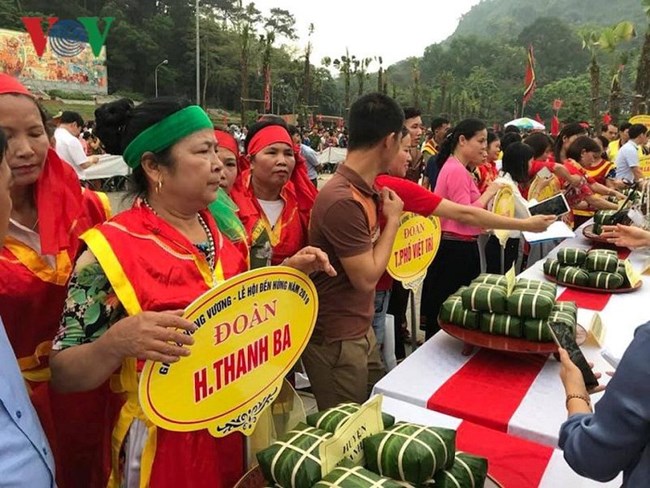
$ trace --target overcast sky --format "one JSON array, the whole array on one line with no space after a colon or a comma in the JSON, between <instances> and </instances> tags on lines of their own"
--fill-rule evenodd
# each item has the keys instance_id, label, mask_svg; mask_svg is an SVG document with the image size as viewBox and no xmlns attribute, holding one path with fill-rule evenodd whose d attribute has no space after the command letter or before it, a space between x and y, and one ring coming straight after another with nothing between
<instances>
[{"instance_id":1,"label":"overcast sky","mask_svg":"<svg viewBox=\"0 0 650 488\"><path fill-rule=\"evenodd\" d=\"M374 2L367 0L255 0L255 5L265 14L273 7L283 8L290 11L296 18L296 28L300 38L296 45L302 54L306 45L309 24L314 23L315 31L312 37L313 49L312 63L318 66L325 55L335 58L345 53L346 46L350 53L360 57L383 56L384 67L410 56L421 56L428 45L442 41L454 32L461 16L480 0L456 0L443 2L439 0L411 0L406 2L382 0ZM377 65L372 65L371 71L377 70Z\"/></svg>"}]
</instances>

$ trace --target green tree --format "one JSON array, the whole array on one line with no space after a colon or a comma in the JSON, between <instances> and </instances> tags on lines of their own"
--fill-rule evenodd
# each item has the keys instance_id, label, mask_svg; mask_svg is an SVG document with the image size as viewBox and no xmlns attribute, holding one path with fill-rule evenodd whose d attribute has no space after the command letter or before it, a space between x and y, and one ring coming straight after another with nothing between
<instances>
[{"instance_id":1,"label":"green tree","mask_svg":"<svg viewBox=\"0 0 650 488\"><path fill-rule=\"evenodd\" d=\"M365 82L368 76L368 68L371 63L374 59L368 57L361 59L353 59L353 73L357 80L358 96L361 96L364 92Z\"/></svg>"},{"instance_id":2,"label":"green tree","mask_svg":"<svg viewBox=\"0 0 650 488\"><path fill-rule=\"evenodd\" d=\"M548 119L553 115L552 106L554 100L559 99L564 101L559 116L563 122L576 122L588 120L590 116L591 107L590 100L584 95L590 92L590 87L591 83L589 74L583 74L578 76L565 78L551 82L539 88L536 92L528 107L532 113L539 113L544 119Z\"/></svg>"},{"instance_id":3,"label":"green tree","mask_svg":"<svg viewBox=\"0 0 650 488\"><path fill-rule=\"evenodd\" d=\"M269 16L264 19L264 33L260 37L260 41L263 46L262 63L262 72L264 77L265 83L271 83L270 76L271 78L272 57L273 45L277 36L283 36L289 39L296 39L295 28L295 19L291 13L286 10L277 8L272 8Z\"/></svg>"},{"instance_id":4,"label":"green tree","mask_svg":"<svg viewBox=\"0 0 650 488\"><path fill-rule=\"evenodd\" d=\"M650 100L650 9L650 0L641 0L641 4L646 15L646 30L639 60L634 89L634 93L633 106L632 110L633 114L647 113Z\"/></svg>"},{"instance_id":5,"label":"green tree","mask_svg":"<svg viewBox=\"0 0 650 488\"><path fill-rule=\"evenodd\" d=\"M598 59L598 52L602 50L611 53L615 52L620 43L627 41L635 36L635 32L633 24L629 22L621 22L614 26L602 29L600 31L587 29L582 31L581 34L583 41L583 48L589 51L591 58L589 69L590 76L591 108L591 119L596 132L600 132L600 112L601 108L600 79L601 68ZM620 80L612 83L611 91L620 90ZM615 102L620 95L617 92L614 96Z\"/></svg>"},{"instance_id":6,"label":"green tree","mask_svg":"<svg viewBox=\"0 0 650 488\"><path fill-rule=\"evenodd\" d=\"M351 78L353 74L353 66L357 59L354 55L350 56L348 49L346 47L346 53L338 58L332 60L330 57L323 57L322 63L325 67L334 66L338 71L340 77L343 77L345 98L344 99L346 112L350 105L350 100Z\"/></svg>"},{"instance_id":7,"label":"green tree","mask_svg":"<svg viewBox=\"0 0 650 488\"><path fill-rule=\"evenodd\" d=\"M569 76L574 76L584 72L590 61L588 54L581 49L581 39L574 29L562 19L555 17L540 17L522 30L517 39L518 44L522 46L534 45L535 57L537 62L536 77L540 86L550 81Z\"/></svg>"},{"instance_id":8,"label":"green tree","mask_svg":"<svg viewBox=\"0 0 650 488\"><path fill-rule=\"evenodd\" d=\"M308 41L306 50L305 54L304 69L303 77L302 102L307 105L310 103L311 70L311 66L310 59L312 49L311 38L314 32L315 28L314 24L310 22L308 33Z\"/></svg>"},{"instance_id":9,"label":"green tree","mask_svg":"<svg viewBox=\"0 0 650 488\"><path fill-rule=\"evenodd\" d=\"M254 39L257 26L262 20L261 13L252 2L244 6L243 0L239 0L238 7L232 11L232 19L239 37L240 49L240 58L241 81L240 87L241 107L241 123L244 124L246 120L246 111L247 105L245 100L249 98L249 69L251 45Z\"/></svg>"}]
</instances>

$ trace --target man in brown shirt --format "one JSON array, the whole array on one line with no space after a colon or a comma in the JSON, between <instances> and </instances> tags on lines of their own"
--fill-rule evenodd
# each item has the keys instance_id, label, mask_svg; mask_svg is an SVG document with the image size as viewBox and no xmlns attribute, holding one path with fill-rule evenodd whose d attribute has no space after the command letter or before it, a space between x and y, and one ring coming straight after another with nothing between
<instances>
[{"instance_id":1,"label":"man in brown shirt","mask_svg":"<svg viewBox=\"0 0 650 488\"><path fill-rule=\"evenodd\" d=\"M365 402L370 388L384 373L371 324L374 311L374 295L376 285L386 268L398 226L403 204L393 191L385 189L380 194L373 189L373 183L378 174L385 173L399 151L404 117L402 109L393 99L382 94L372 93L361 97L351 105L349 117L349 143L346 161L320 192L313 207L309 235L310 245L318 247L325 251L338 275L333 278L319 272L313 276L319 297L319 312L315 331L303 355L303 362L320 410L345 402ZM379 231L379 210L380 206L386 223Z\"/></svg>"}]
</instances>

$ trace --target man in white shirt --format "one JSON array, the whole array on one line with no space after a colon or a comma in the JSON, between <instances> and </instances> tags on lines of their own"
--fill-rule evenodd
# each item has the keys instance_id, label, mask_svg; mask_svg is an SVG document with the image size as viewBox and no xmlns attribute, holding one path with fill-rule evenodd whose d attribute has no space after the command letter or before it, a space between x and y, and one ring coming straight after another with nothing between
<instances>
[{"instance_id":1,"label":"man in white shirt","mask_svg":"<svg viewBox=\"0 0 650 488\"><path fill-rule=\"evenodd\" d=\"M633 124L629 129L629 141L621 147L616 158L616 178L631 181L638 181L644 177L639 166L639 147L645 145L647 141L647 129L645 125L641 124Z\"/></svg>"},{"instance_id":2,"label":"man in white shirt","mask_svg":"<svg viewBox=\"0 0 650 488\"><path fill-rule=\"evenodd\" d=\"M91 156L87 156L79 139L80 134L84 123L82 118L79 113L70 111L64 111L61 116L59 126L55 131L54 135L56 143L56 151L59 156L74 168L80 180L85 180L84 170L99 162L99 156L95 155Z\"/></svg>"}]
</instances>

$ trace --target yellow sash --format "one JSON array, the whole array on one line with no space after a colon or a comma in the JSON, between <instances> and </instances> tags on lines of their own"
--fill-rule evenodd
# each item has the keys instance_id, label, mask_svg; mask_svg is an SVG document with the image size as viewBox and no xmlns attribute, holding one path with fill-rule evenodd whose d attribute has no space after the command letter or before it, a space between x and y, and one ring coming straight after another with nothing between
<instances>
[{"instance_id":1,"label":"yellow sash","mask_svg":"<svg viewBox=\"0 0 650 488\"><path fill-rule=\"evenodd\" d=\"M148 487L151 476L153 462L156 450L157 438L157 427L146 418L140 406L138 395L138 377L135 358L128 358L123 362L120 373L113 376L110 383L112 392L125 394L125 403L120 410L117 422L112 432L111 451L111 472L107 488L120 488L122 476L119 469L120 465L120 454L125 440L133 421L137 419L145 423L148 435L141 455L140 488ZM104 271L116 294L129 316L137 315L142 309L134 289L105 236L98 229L90 229L82 237ZM225 280L221 257L219 256L212 274L204 261L194 258L195 262L208 286L214 286ZM223 244L223 237L219 233L218 254Z\"/></svg>"}]
</instances>

